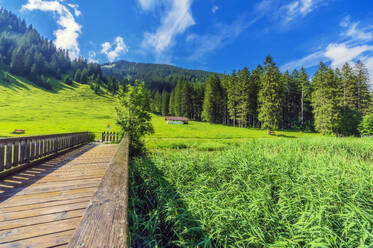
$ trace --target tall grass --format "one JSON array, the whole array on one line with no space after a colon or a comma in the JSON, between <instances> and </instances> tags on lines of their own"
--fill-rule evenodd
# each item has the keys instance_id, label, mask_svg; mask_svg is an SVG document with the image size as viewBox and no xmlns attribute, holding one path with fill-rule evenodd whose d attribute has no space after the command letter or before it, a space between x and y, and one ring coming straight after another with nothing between
<instances>
[{"instance_id":1,"label":"tall grass","mask_svg":"<svg viewBox=\"0 0 373 248\"><path fill-rule=\"evenodd\" d=\"M271 140L265 139L251 140L239 147L222 151L208 152L183 150L168 152L159 152L148 158L138 158L133 162L130 172L130 237L132 247L318 247L373 247L373 141L368 139L355 139L314 138L310 139L281 139Z\"/></svg>"}]
</instances>

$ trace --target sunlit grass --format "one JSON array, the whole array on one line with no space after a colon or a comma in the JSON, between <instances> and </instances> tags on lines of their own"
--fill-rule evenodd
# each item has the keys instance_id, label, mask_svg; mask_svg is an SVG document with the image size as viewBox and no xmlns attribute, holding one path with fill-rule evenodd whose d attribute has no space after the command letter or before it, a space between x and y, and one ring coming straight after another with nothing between
<instances>
[{"instance_id":1,"label":"sunlit grass","mask_svg":"<svg viewBox=\"0 0 373 248\"><path fill-rule=\"evenodd\" d=\"M120 129L114 125L116 116L115 109L116 100L109 94L100 97L92 91L88 85L77 84L70 86L55 81L53 91L46 91L23 81L23 79L13 77L11 84L0 81L0 136L12 136L13 129L22 129L26 130L26 135L36 135L61 133L87 131L98 132L97 137L99 137L99 132L105 131L108 123L110 123L112 131Z\"/></svg>"},{"instance_id":2,"label":"sunlit grass","mask_svg":"<svg viewBox=\"0 0 373 248\"><path fill-rule=\"evenodd\" d=\"M133 248L136 244L144 244L148 247L373 247L373 139L341 138L312 138L290 139L280 139L249 139L243 144L236 147L227 147L214 152L208 152L189 150L159 150L147 158L138 158L134 161L130 171L130 235Z\"/></svg>"}]
</instances>

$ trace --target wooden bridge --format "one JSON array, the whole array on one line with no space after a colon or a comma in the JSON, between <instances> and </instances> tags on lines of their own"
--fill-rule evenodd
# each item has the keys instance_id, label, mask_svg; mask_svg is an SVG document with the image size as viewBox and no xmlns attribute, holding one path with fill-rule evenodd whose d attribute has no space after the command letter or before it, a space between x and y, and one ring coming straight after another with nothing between
<instances>
[{"instance_id":1,"label":"wooden bridge","mask_svg":"<svg viewBox=\"0 0 373 248\"><path fill-rule=\"evenodd\" d=\"M22 247L90 247L127 247L128 157L128 139L124 138L119 145L89 143L89 133L73 133L67 134L0 139L0 248L7 247L15 248Z\"/></svg>"}]
</instances>

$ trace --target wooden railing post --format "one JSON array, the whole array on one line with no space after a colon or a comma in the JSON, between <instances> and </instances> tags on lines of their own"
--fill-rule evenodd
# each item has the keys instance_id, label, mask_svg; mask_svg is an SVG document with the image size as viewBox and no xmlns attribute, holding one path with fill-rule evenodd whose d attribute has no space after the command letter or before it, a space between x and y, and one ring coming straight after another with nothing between
<instances>
[{"instance_id":1,"label":"wooden railing post","mask_svg":"<svg viewBox=\"0 0 373 248\"><path fill-rule=\"evenodd\" d=\"M16 166L19 164L19 145L20 145L19 141L16 141L14 144L14 150L13 154L14 152L13 161L13 165Z\"/></svg>"},{"instance_id":2,"label":"wooden railing post","mask_svg":"<svg viewBox=\"0 0 373 248\"><path fill-rule=\"evenodd\" d=\"M12 143L8 142L7 144L6 151L6 164L5 168L8 169L10 169L12 164Z\"/></svg>"},{"instance_id":3,"label":"wooden railing post","mask_svg":"<svg viewBox=\"0 0 373 248\"><path fill-rule=\"evenodd\" d=\"M5 147L4 143L0 143L0 171L3 171L5 168Z\"/></svg>"},{"instance_id":4,"label":"wooden railing post","mask_svg":"<svg viewBox=\"0 0 373 248\"><path fill-rule=\"evenodd\" d=\"M8 138L0 138L0 177L2 177L6 174L8 174L12 171L17 170L21 167L25 166L42 159L46 157L52 156L61 152L89 142L89 132L84 133L78 133L62 134L26 137Z\"/></svg>"}]
</instances>

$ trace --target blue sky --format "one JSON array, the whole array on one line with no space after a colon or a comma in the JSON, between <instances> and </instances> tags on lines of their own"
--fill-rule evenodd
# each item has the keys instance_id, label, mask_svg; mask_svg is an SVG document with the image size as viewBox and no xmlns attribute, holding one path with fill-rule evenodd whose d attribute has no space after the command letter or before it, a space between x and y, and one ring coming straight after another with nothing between
<instances>
[{"instance_id":1,"label":"blue sky","mask_svg":"<svg viewBox=\"0 0 373 248\"><path fill-rule=\"evenodd\" d=\"M80 55L100 63L122 59L138 62L167 63L182 67L220 72L226 72L245 67L254 68L258 63L262 63L268 54L274 57L275 61L283 71L304 66L312 72L322 59L333 67L340 67L343 63L361 60L365 63L373 78L373 0L258 0L104 0L0 0L0 6L12 11L26 20L28 24L32 24L42 35L55 41L57 46L69 50L72 56Z\"/></svg>"}]
</instances>

